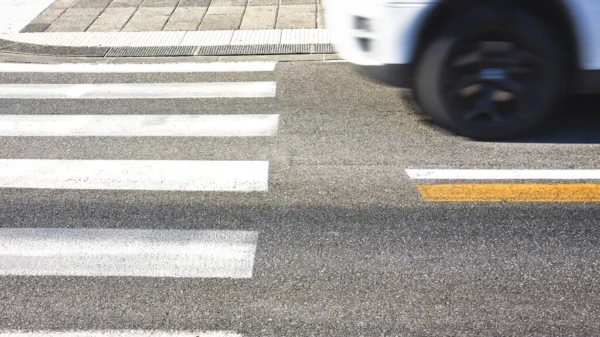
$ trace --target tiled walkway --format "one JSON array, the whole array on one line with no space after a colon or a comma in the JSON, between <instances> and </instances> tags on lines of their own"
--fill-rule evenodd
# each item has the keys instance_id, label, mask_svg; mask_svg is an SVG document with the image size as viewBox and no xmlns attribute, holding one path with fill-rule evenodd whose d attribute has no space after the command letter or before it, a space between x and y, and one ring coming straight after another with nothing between
<instances>
[{"instance_id":1,"label":"tiled walkway","mask_svg":"<svg viewBox=\"0 0 600 337\"><path fill-rule=\"evenodd\" d=\"M168 31L225 30L324 28L325 24L322 4L322 0L57 0L20 32L109 32Z\"/></svg>"}]
</instances>

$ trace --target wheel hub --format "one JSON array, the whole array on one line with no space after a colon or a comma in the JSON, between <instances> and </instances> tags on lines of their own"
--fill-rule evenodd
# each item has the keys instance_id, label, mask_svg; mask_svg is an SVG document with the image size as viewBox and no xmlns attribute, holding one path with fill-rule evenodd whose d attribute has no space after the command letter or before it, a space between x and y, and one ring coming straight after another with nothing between
<instances>
[{"instance_id":1,"label":"wheel hub","mask_svg":"<svg viewBox=\"0 0 600 337\"><path fill-rule=\"evenodd\" d=\"M457 51L449 61L451 93L451 98L454 103L456 116L467 122L490 126L502 126L527 112L537 98L531 94L539 83L538 72L542 58L523 49L510 42L492 42L478 40L461 46L461 52Z\"/></svg>"},{"instance_id":2,"label":"wheel hub","mask_svg":"<svg viewBox=\"0 0 600 337\"><path fill-rule=\"evenodd\" d=\"M482 69L480 72L480 79L483 80L501 80L506 78L507 77L507 73L504 69L496 68L489 68L487 69Z\"/></svg>"}]
</instances>

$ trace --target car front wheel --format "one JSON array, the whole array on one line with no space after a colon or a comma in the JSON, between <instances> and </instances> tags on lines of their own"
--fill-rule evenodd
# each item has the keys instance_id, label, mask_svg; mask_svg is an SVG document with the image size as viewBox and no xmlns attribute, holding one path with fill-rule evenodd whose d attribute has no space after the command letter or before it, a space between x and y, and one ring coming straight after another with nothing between
<instances>
[{"instance_id":1,"label":"car front wheel","mask_svg":"<svg viewBox=\"0 0 600 337\"><path fill-rule=\"evenodd\" d=\"M507 138L523 134L532 130L550 116L565 93L566 69L563 53L551 29L535 16L523 9L505 4L485 4L461 11L443 24L439 31L426 47L416 65L414 90L424 112L440 125L460 135L477 139L488 139Z\"/></svg>"}]
</instances>

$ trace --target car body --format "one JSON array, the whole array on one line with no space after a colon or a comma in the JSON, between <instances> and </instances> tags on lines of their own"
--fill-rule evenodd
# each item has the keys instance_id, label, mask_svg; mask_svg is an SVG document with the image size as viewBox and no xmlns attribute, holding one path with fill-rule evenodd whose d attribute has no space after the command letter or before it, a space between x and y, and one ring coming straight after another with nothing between
<instances>
[{"instance_id":1,"label":"car body","mask_svg":"<svg viewBox=\"0 0 600 337\"><path fill-rule=\"evenodd\" d=\"M443 35L444 23L449 21L476 6L487 4L500 8L511 1L501 2L469 0L326 0L326 17L334 45L341 57L357 65L371 77L393 86L415 89L416 68L424 52L435 38ZM600 0L524 0L512 2L515 7L521 7L550 28L555 36L555 46L559 47L565 55L565 65L568 65L568 76L563 79L567 84L567 93L589 93L600 92Z\"/></svg>"}]
</instances>

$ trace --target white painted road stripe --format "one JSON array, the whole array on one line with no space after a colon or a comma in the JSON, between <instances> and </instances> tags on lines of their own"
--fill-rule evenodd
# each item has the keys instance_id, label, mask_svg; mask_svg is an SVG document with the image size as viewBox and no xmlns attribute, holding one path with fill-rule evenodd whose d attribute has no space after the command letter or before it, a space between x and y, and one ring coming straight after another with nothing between
<instances>
[{"instance_id":1,"label":"white painted road stripe","mask_svg":"<svg viewBox=\"0 0 600 337\"><path fill-rule=\"evenodd\" d=\"M0 337L242 337L243 335L237 333L224 331L180 331L142 330L89 330L61 331L44 330L40 331L12 331L0 332Z\"/></svg>"},{"instance_id":2,"label":"white painted road stripe","mask_svg":"<svg viewBox=\"0 0 600 337\"><path fill-rule=\"evenodd\" d=\"M411 179L449 180L455 179L458 180L573 180L600 179L600 170L492 170L475 170L471 169L459 170L446 170L442 169L422 170L409 169L405 170Z\"/></svg>"},{"instance_id":3,"label":"white painted road stripe","mask_svg":"<svg viewBox=\"0 0 600 337\"><path fill-rule=\"evenodd\" d=\"M254 261L258 236L258 232L238 231L187 230L100 229L9 228L0 230L0 275L46 276L117 276L150 277L227 278L252 278Z\"/></svg>"},{"instance_id":4,"label":"white painted road stripe","mask_svg":"<svg viewBox=\"0 0 600 337\"><path fill-rule=\"evenodd\" d=\"M29 72L42 73L175 73L184 72L184 73L207 72L261 72L274 71L276 66L277 62L225 62L203 63L193 63L138 63L108 64L101 63L97 64L89 63L57 64L6 63L0 63L0 72L10 72L25 73Z\"/></svg>"},{"instance_id":5,"label":"white painted road stripe","mask_svg":"<svg viewBox=\"0 0 600 337\"><path fill-rule=\"evenodd\" d=\"M4 332L0 331L0 337L242 337L243 335L237 333L224 331L176 331L146 330L87 330L65 331L41 330L43 331L8 331Z\"/></svg>"},{"instance_id":6,"label":"white painted road stripe","mask_svg":"<svg viewBox=\"0 0 600 337\"><path fill-rule=\"evenodd\" d=\"M39 137L62 136L118 136L122 137L161 136L186 137L238 137L271 136L275 135L278 129L279 115L0 115L0 136L28 136Z\"/></svg>"},{"instance_id":7,"label":"white painted road stripe","mask_svg":"<svg viewBox=\"0 0 600 337\"><path fill-rule=\"evenodd\" d=\"M0 164L0 188L68 189L125 190L198 191L220 191L241 192L268 191L269 161L163 161L141 160L53 160L31 159L1 159Z\"/></svg>"},{"instance_id":8,"label":"white painted road stripe","mask_svg":"<svg viewBox=\"0 0 600 337\"><path fill-rule=\"evenodd\" d=\"M139 83L117 84L0 84L0 99L117 99L134 99L138 98L147 99L186 98L214 98L221 97L225 98L246 97L276 97L276 82L205 82L203 83Z\"/></svg>"}]
</instances>

